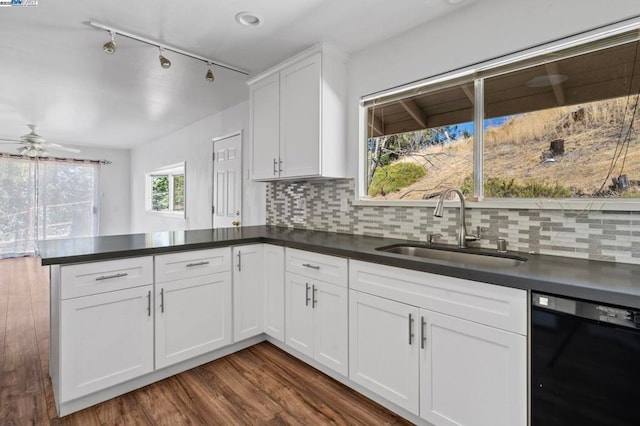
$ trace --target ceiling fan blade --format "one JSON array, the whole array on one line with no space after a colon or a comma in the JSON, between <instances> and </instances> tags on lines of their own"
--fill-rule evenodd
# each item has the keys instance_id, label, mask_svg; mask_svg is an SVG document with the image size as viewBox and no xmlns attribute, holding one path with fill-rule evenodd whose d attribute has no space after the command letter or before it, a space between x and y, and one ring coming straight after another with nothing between
<instances>
[{"instance_id":1,"label":"ceiling fan blade","mask_svg":"<svg viewBox=\"0 0 640 426\"><path fill-rule=\"evenodd\" d=\"M46 143L42 144L43 147L61 151L64 151L74 153L79 153L82 151L81 150L73 148L66 147L55 143Z\"/></svg>"},{"instance_id":2,"label":"ceiling fan blade","mask_svg":"<svg viewBox=\"0 0 640 426\"><path fill-rule=\"evenodd\" d=\"M11 139L0 138L0 143L9 144L23 144L23 141L19 140Z\"/></svg>"}]
</instances>

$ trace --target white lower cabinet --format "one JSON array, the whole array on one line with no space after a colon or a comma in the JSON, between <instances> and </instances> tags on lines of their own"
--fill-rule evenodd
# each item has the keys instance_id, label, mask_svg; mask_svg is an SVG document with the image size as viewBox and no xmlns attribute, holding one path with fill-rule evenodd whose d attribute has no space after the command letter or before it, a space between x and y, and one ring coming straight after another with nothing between
<instances>
[{"instance_id":1,"label":"white lower cabinet","mask_svg":"<svg viewBox=\"0 0 640 426\"><path fill-rule=\"evenodd\" d=\"M348 317L347 288L287 272L285 286L285 319L286 325L285 330L286 344L293 348L341 374L346 376L348 372Z\"/></svg>"},{"instance_id":2,"label":"white lower cabinet","mask_svg":"<svg viewBox=\"0 0 640 426\"><path fill-rule=\"evenodd\" d=\"M527 386L526 291L358 261L350 261L350 320L350 379L436 426L523 426L527 424Z\"/></svg>"},{"instance_id":3,"label":"white lower cabinet","mask_svg":"<svg viewBox=\"0 0 640 426\"><path fill-rule=\"evenodd\" d=\"M526 337L521 335L431 311L420 310L420 343L421 347L420 366L420 416L435 425L455 426L460 425L501 426L526 425Z\"/></svg>"},{"instance_id":4,"label":"white lower cabinet","mask_svg":"<svg viewBox=\"0 0 640 426\"><path fill-rule=\"evenodd\" d=\"M93 392L112 386L153 371L153 329L152 284L138 287L74 298L60 301L60 350L59 401L68 401Z\"/></svg>"},{"instance_id":5,"label":"white lower cabinet","mask_svg":"<svg viewBox=\"0 0 640 426\"><path fill-rule=\"evenodd\" d=\"M285 262L284 247L265 244L263 246L263 273L264 285L263 289L264 301L264 330L266 334L282 342L285 340Z\"/></svg>"},{"instance_id":6,"label":"white lower cabinet","mask_svg":"<svg viewBox=\"0 0 640 426\"><path fill-rule=\"evenodd\" d=\"M156 284L156 368L162 368L214 350L230 344L232 340L231 295L231 272L223 272L208 275Z\"/></svg>"},{"instance_id":7,"label":"white lower cabinet","mask_svg":"<svg viewBox=\"0 0 640 426\"><path fill-rule=\"evenodd\" d=\"M264 310L263 289L264 285L263 256L263 244L250 245L234 247L232 259L233 265L233 340L236 342L264 333Z\"/></svg>"},{"instance_id":8,"label":"white lower cabinet","mask_svg":"<svg viewBox=\"0 0 640 426\"><path fill-rule=\"evenodd\" d=\"M349 313L350 379L412 413L419 415L419 344L415 335L415 322L418 321L419 309L409 305L360 292L351 290L349 296Z\"/></svg>"}]
</instances>

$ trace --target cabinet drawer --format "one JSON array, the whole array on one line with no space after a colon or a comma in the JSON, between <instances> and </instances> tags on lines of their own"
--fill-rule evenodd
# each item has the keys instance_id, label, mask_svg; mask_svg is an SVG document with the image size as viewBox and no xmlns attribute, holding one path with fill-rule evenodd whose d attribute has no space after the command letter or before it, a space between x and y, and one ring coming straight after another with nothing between
<instances>
[{"instance_id":1,"label":"cabinet drawer","mask_svg":"<svg viewBox=\"0 0 640 426\"><path fill-rule=\"evenodd\" d=\"M223 248L183 252L155 256L155 282L158 283L199 276L228 271L231 269L231 247L225 247Z\"/></svg>"},{"instance_id":2,"label":"cabinet drawer","mask_svg":"<svg viewBox=\"0 0 640 426\"><path fill-rule=\"evenodd\" d=\"M349 269L349 278L350 288L427 309L513 332L523 335L527 335L527 300L526 291L518 289L411 270L352 260Z\"/></svg>"},{"instance_id":3,"label":"cabinet drawer","mask_svg":"<svg viewBox=\"0 0 640 426\"><path fill-rule=\"evenodd\" d=\"M145 285L153 284L153 257L140 257L61 266L61 299L67 299Z\"/></svg>"},{"instance_id":4,"label":"cabinet drawer","mask_svg":"<svg viewBox=\"0 0 640 426\"><path fill-rule=\"evenodd\" d=\"M300 250L287 248L286 251L286 270L299 275L346 287L348 279L348 263L347 259Z\"/></svg>"}]
</instances>

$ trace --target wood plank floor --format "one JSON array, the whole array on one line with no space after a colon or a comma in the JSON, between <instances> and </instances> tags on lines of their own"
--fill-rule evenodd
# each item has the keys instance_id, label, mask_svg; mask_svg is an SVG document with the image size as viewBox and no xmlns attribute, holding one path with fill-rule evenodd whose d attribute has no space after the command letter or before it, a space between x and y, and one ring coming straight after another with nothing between
<instances>
[{"instance_id":1,"label":"wood plank floor","mask_svg":"<svg viewBox=\"0 0 640 426\"><path fill-rule=\"evenodd\" d=\"M382 407L266 342L65 417L57 417L48 373L49 319L48 267L41 267L37 258L0 259L0 425L248 425L311 425L332 424L365 425L396 425L410 424Z\"/></svg>"}]
</instances>

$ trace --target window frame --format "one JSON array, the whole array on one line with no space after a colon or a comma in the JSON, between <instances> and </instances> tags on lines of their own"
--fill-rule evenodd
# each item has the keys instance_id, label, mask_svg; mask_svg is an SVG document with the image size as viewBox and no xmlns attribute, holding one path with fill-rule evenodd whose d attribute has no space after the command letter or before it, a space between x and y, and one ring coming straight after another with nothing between
<instances>
[{"instance_id":1,"label":"window frame","mask_svg":"<svg viewBox=\"0 0 640 426\"><path fill-rule=\"evenodd\" d=\"M145 173L145 212L150 214L175 217L186 218L187 204L186 190L187 186L186 169L186 162L181 162L161 167L149 172ZM156 210L152 209L153 183L153 177L160 175L168 175L169 179L168 185L169 187L169 210ZM184 176L184 206L183 210L174 210L175 206L174 189L174 182L175 176Z\"/></svg>"},{"instance_id":2,"label":"window frame","mask_svg":"<svg viewBox=\"0 0 640 426\"><path fill-rule=\"evenodd\" d=\"M640 211L640 199L608 198L565 198L561 199L531 198L484 198L483 179L484 175L484 79L542 64L546 61L564 59L581 54L611 47L633 41L640 42L640 16L616 24L605 26L489 60L361 97L358 110L358 175L356 184L354 205L365 206L434 206L438 200L371 200L367 194L367 158L368 111L371 106L378 106L420 94L424 94L444 88L465 83L474 85L474 99L483 99L474 106L473 188L475 193L467 201L467 207L523 209L579 210L624 211Z\"/></svg>"}]
</instances>

